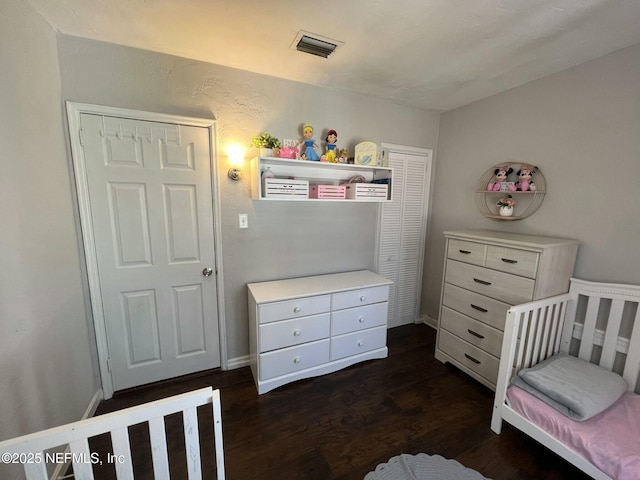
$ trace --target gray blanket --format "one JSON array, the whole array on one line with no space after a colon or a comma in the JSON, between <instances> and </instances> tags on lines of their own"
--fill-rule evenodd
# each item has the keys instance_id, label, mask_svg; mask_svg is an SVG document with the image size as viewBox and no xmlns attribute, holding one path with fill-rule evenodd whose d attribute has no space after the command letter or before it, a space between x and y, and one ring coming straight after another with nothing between
<instances>
[{"instance_id":1,"label":"gray blanket","mask_svg":"<svg viewBox=\"0 0 640 480\"><path fill-rule=\"evenodd\" d=\"M559 353L532 367L521 370L513 380L512 383L540 399L568 417L578 421L583 421L605 410L621 397L628 388L628 384L622 377L599 366L563 353Z\"/></svg>"}]
</instances>

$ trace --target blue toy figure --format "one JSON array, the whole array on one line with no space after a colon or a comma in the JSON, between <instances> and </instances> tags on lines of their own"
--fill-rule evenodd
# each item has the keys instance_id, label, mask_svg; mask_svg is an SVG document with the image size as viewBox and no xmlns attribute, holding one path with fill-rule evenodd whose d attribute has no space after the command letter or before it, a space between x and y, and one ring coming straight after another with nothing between
<instances>
[{"instance_id":1,"label":"blue toy figure","mask_svg":"<svg viewBox=\"0 0 640 480\"><path fill-rule=\"evenodd\" d=\"M319 161L320 159L315 149L318 146L313 139L313 127L309 124L303 124L303 134L304 140L300 144L300 149L302 153L301 157L306 160L315 161Z\"/></svg>"}]
</instances>

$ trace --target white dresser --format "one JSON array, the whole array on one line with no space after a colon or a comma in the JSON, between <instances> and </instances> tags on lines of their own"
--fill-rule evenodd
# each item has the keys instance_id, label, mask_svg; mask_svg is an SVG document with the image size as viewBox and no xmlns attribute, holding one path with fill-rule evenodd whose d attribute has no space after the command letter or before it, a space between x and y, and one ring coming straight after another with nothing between
<instances>
[{"instance_id":1,"label":"white dresser","mask_svg":"<svg viewBox=\"0 0 640 480\"><path fill-rule=\"evenodd\" d=\"M370 271L349 272L248 284L248 307L250 326L250 340L251 368L258 392L262 394L282 385L301 379L333 372L359 362L387 356L386 338L389 288L391 281Z\"/></svg>"},{"instance_id":2,"label":"white dresser","mask_svg":"<svg viewBox=\"0 0 640 480\"><path fill-rule=\"evenodd\" d=\"M445 231L446 247L438 332L435 357L442 362L449 362L495 391L506 311L510 306L559 294L568 291L570 279L573 273L579 242L571 239L557 238L479 230Z\"/></svg>"}]
</instances>

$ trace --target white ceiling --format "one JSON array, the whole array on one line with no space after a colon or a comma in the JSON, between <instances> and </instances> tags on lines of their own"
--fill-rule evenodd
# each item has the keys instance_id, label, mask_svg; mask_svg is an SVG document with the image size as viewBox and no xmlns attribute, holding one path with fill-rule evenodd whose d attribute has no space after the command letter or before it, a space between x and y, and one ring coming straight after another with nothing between
<instances>
[{"instance_id":1,"label":"white ceiling","mask_svg":"<svg viewBox=\"0 0 640 480\"><path fill-rule=\"evenodd\" d=\"M640 42L640 0L201 0L26 0L57 32L180 56L330 88L366 93L425 109L449 110L614 51ZM300 29L344 42L343 46L327 59L298 52L290 46Z\"/></svg>"}]
</instances>

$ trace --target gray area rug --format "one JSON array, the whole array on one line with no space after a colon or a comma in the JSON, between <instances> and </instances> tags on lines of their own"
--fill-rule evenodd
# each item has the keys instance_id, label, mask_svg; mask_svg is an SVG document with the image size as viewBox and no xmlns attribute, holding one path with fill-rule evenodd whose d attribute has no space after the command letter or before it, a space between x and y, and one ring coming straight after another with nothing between
<instances>
[{"instance_id":1,"label":"gray area rug","mask_svg":"<svg viewBox=\"0 0 640 480\"><path fill-rule=\"evenodd\" d=\"M438 455L430 456L423 453L415 455L404 454L391 458L388 462L378 465L374 471L368 473L363 480L489 480L476 471L465 467L455 460L450 460Z\"/></svg>"}]
</instances>

